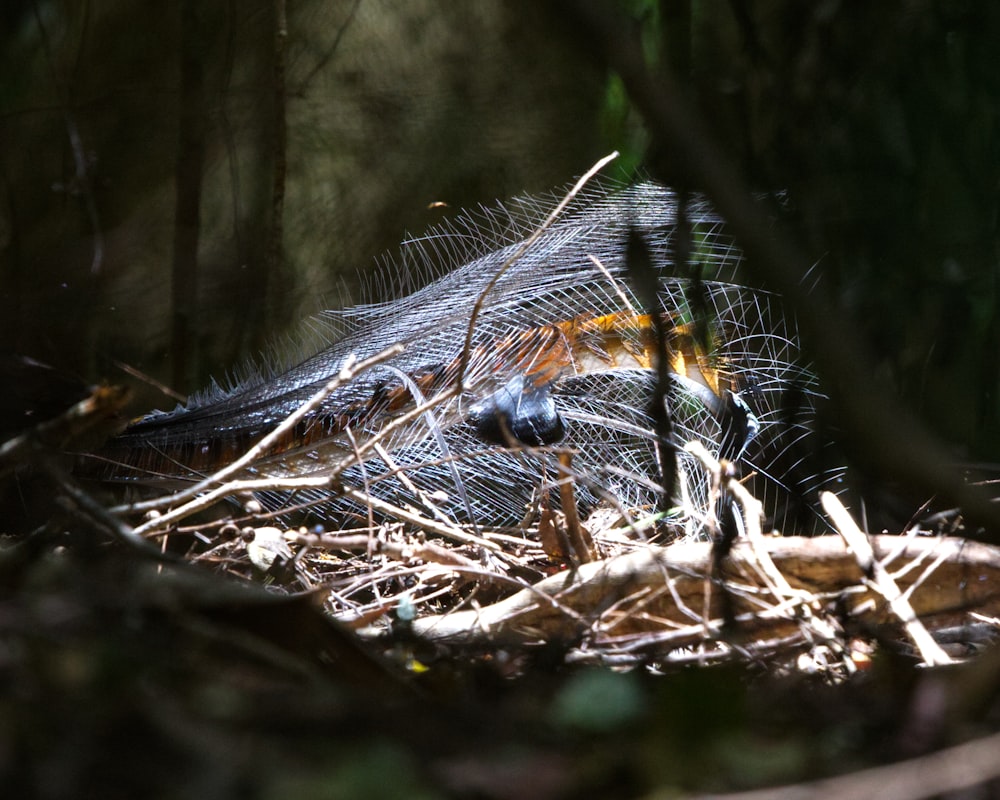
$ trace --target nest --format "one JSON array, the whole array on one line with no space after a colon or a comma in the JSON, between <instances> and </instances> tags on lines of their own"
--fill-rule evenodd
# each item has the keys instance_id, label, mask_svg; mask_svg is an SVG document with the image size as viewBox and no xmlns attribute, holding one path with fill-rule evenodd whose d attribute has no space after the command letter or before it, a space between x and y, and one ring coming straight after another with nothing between
<instances>
[{"instance_id":1,"label":"nest","mask_svg":"<svg viewBox=\"0 0 1000 800\"><path fill-rule=\"evenodd\" d=\"M434 521L414 513L408 519L340 533L227 522L214 529L180 527L158 535L162 542L185 535L214 543L207 550L190 555L191 560L285 592L314 592L331 615L369 638L393 639L402 629L422 640L478 652L562 643L570 660L619 665L766 661L841 678L868 664L877 637L904 640L916 659L933 666L975 651L975 643L992 639L1000 612L1000 550L952 537L921 535L921 531L870 537L861 532L833 494L824 495L824 503L840 536L808 537L764 536L760 530L760 505L732 478L720 491L737 494L742 510L742 534L723 547L719 539L658 544L642 532L656 526L616 526L608 512L597 513L574 532L563 514L544 515L540 524L523 531L484 531L461 526L443 537Z\"/></svg>"}]
</instances>

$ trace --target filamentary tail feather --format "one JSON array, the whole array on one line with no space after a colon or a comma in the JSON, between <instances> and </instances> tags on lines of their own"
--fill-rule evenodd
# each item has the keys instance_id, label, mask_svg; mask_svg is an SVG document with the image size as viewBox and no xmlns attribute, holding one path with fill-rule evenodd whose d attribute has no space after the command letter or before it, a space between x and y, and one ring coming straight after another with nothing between
<instances>
[{"instance_id":1,"label":"filamentary tail feather","mask_svg":"<svg viewBox=\"0 0 1000 800\"><path fill-rule=\"evenodd\" d=\"M194 480L239 456L335 375L350 354L363 359L399 342L404 351L337 389L245 473L281 477L335 473L340 482L398 502L419 502L422 492L437 497L440 510L456 519L493 526L519 521L556 477L555 450L570 451L581 509L609 499L634 514L655 504L659 471L649 417L654 360L661 357L649 333L656 323L668 333L665 352L672 378L668 402L677 444L698 439L715 455L740 462L758 481L772 509L826 481L804 463L816 446L812 428L817 389L812 374L800 365L795 332L772 295L740 285L740 253L706 200L687 199L694 275L680 275L670 261L678 203L673 191L651 182L623 188L587 190L485 291L498 272L555 203L547 199L522 199L404 244L400 261L437 278L411 294L329 315L338 336L300 363L225 391L216 390L173 412L152 414L131 426L101 454L102 478L150 485ZM630 288L626 251L630 232L641 236L658 277L658 309L642 309ZM262 499L272 509L305 504L327 520L365 511L331 490L266 493ZM692 502L684 516L690 524L709 501L702 470L678 450L680 493ZM425 400L443 394L446 399L384 438L382 455L373 450L358 459L356 447ZM463 360L470 317L478 301L481 307Z\"/></svg>"}]
</instances>

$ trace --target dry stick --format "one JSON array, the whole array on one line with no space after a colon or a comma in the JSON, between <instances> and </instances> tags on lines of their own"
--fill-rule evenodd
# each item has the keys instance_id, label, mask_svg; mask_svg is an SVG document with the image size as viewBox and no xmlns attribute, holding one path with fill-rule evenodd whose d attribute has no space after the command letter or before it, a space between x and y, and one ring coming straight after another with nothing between
<instances>
[{"instance_id":1,"label":"dry stick","mask_svg":"<svg viewBox=\"0 0 1000 800\"><path fill-rule=\"evenodd\" d=\"M607 279L616 293L623 302L624 306L634 315L638 316L638 312L630 299L628 298L620 284L614 277L603 263L594 255L588 254L589 259L602 273Z\"/></svg>"},{"instance_id":2,"label":"dry stick","mask_svg":"<svg viewBox=\"0 0 1000 800\"><path fill-rule=\"evenodd\" d=\"M678 572L684 572L675 570L667 565L664 561L658 563L660 575L667 586L672 600L677 611L686 617L692 620L699 620L701 617L696 610L690 607L684 600L678 587Z\"/></svg>"},{"instance_id":3,"label":"dry stick","mask_svg":"<svg viewBox=\"0 0 1000 800\"><path fill-rule=\"evenodd\" d=\"M441 428L440 420L428 411L424 416L424 423L428 434L436 443L441 454L441 460L449 470L457 494L469 517L470 523L478 535L478 526L456 461L452 459L450 449ZM388 364L387 370L395 374L409 393L410 397L415 404L422 404L427 401L421 390L412 377L402 370ZM387 465L396 472L407 487L423 498L415 489L406 475L399 471L396 466L387 461ZM447 521L451 521L435 506L431 506L434 515ZM380 445L376 445L380 455L386 451ZM445 397L439 397L440 402L444 402Z\"/></svg>"},{"instance_id":4,"label":"dry stick","mask_svg":"<svg viewBox=\"0 0 1000 800\"><path fill-rule=\"evenodd\" d=\"M322 388L294 411L272 431L253 446L240 458L191 487L166 497L111 509L115 512L122 513L148 510L183 501L221 482L267 453L270 447L305 416L321 404L332 392L362 372L377 364L403 352L403 345L395 344L375 355L357 363L354 355L348 356L337 375Z\"/></svg>"},{"instance_id":5,"label":"dry stick","mask_svg":"<svg viewBox=\"0 0 1000 800\"><path fill-rule=\"evenodd\" d=\"M766 577L773 585L773 590L777 597L779 591L786 596L801 594L793 589L771 559L764 546L761 525L763 514L762 504L741 484L733 477L726 482L726 488L738 501L743 511L745 532L753 550L758 559ZM699 441L691 441L683 449L698 458L709 472L714 476L721 475L721 465Z\"/></svg>"},{"instance_id":6,"label":"dry stick","mask_svg":"<svg viewBox=\"0 0 1000 800\"><path fill-rule=\"evenodd\" d=\"M633 302L626 294L619 281L614 277L601 260L592 254L588 254L589 259L605 277L623 303L624 308L628 309L633 315L638 316L638 312ZM628 524L628 528L635 534L638 539L644 539L642 532L637 523L633 521L630 514L621 509L623 513L623 517ZM650 435L648 429L640 428L640 435L644 437ZM659 512L660 516L664 512Z\"/></svg>"},{"instance_id":7,"label":"dry stick","mask_svg":"<svg viewBox=\"0 0 1000 800\"><path fill-rule=\"evenodd\" d=\"M903 623L905 629L928 666L933 666L953 663L951 659L931 636L880 560L876 560L873 548L866 535L859 528L838 497L831 492L823 492L820 497L823 507L847 545L853 552L858 563L865 575L864 581L866 585L883 596L889 603L890 609Z\"/></svg>"},{"instance_id":8,"label":"dry stick","mask_svg":"<svg viewBox=\"0 0 1000 800\"><path fill-rule=\"evenodd\" d=\"M347 427L344 432L350 444L354 454L356 462L360 469L363 487L366 494L370 494L370 485L368 473L357 441L350 427ZM367 521L369 530L375 532L376 526L373 511L370 505L366 509Z\"/></svg>"},{"instance_id":9,"label":"dry stick","mask_svg":"<svg viewBox=\"0 0 1000 800\"><path fill-rule=\"evenodd\" d=\"M582 525L577 512L571 468L571 453L561 451L558 455L557 467L559 478L558 484L561 504L566 523L566 527L576 563L588 563L594 560L594 544L589 531Z\"/></svg>"},{"instance_id":10,"label":"dry stick","mask_svg":"<svg viewBox=\"0 0 1000 800\"><path fill-rule=\"evenodd\" d=\"M913 527L896 537L898 541L897 545L887 551L883 556L881 560L884 566L888 567L902 555L904 555L910 543L915 539L922 536L920 527ZM904 563L892 572L893 578L897 579L919 569L926 560L935 556L930 552L923 552L919 556ZM939 556L926 569L935 570ZM914 585L918 585L919 581Z\"/></svg>"},{"instance_id":11,"label":"dry stick","mask_svg":"<svg viewBox=\"0 0 1000 800\"><path fill-rule=\"evenodd\" d=\"M187 396L175 390L160 380L134 366L115 359L112 363L117 368L139 381L151 387L161 394L172 399L181 404L185 404L188 400Z\"/></svg>"},{"instance_id":12,"label":"dry stick","mask_svg":"<svg viewBox=\"0 0 1000 800\"><path fill-rule=\"evenodd\" d=\"M654 615L650 615L646 613L645 609L665 595L671 593L668 584L659 587L643 586L617 600L601 612L601 616L595 621L594 628L601 622L600 632L602 642L608 639L615 627L631 619L641 618L648 620L659 619Z\"/></svg>"},{"instance_id":13,"label":"dry stick","mask_svg":"<svg viewBox=\"0 0 1000 800\"><path fill-rule=\"evenodd\" d=\"M295 544L327 550L360 551L371 551L377 554L386 554L398 560L408 560L414 557L427 562L481 571L481 566L475 561L454 550L435 545L431 542L413 543L403 543L390 542L366 535L344 535L325 533L291 532L285 534L285 540Z\"/></svg>"},{"instance_id":14,"label":"dry stick","mask_svg":"<svg viewBox=\"0 0 1000 800\"><path fill-rule=\"evenodd\" d=\"M379 428L377 433L355 447L353 456L346 458L332 469L331 476L336 478L348 467L360 461L367 452L373 449L393 432L457 395L457 385L453 385L425 402L417 405L409 411Z\"/></svg>"},{"instance_id":15,"label":"dry stick","mask_svg":"<svg viewBox=\"0 0 1000 800\"><path fill-rule=\"evenodd\" d=\"M134 528L137 535L151 535L165 532L163 529L167 524L191 515L212 505L220 500L235 494L288 489L315 488L328 488L331 482L329 477L320 476L289 479L266 478L247 480L235 480L197 496L183 505L165 512Z\"/></svg>"},{"instance_id":16,"label":"dry stick","mask_svg":"<svg viewBox=\"0 0 1000 800\"><path fill-rule=\"evenodd\" d=\"M710 644L720 647L730 647L729 643L724 640L712 639L722 633L724 621L721 617L711 620L707 637L704 623L685 625L678 625L669 621L664 621L664 626L669 622L670 630L627 635L619 637L620 644L615 648L621 652L634 652L669 643L676 647L689 646L696 644ZM734 617L734 622L738 624L750 624L758 620L780 618L786 611L781 607L776 606L761 612L753 611L744 612ZM785 639L802 640L802 634L798 633ZM745 648L751 643L744 643Z\"/></svg>"},{"instance_id":17,"label":"dry stick","mask_svg":"<svg viewBox=\"0 0 1000 800\"><path fill-rule=\"evenodd\" d=\"M702 619L707 632L712 601L713 578L718 569L719 559L714 543L719 541L717 511L720 498L721 471L716 463L716 467L712 475L705 510L703 525L713 543L713 568L706 571L703 577L702 606Z\"/></svg>"},{"instance_id":18,"label":"dry stick","mask_svg":"<svg viewBox=\"0 0 1000 800\"><path fill-rule=\"evenodd\" d=\"M927 565L911 586L902 593L902 597L908 601L913 594L947 559L946 553L941 552L932 562ZM894 578L909 571L905 568L896 572L893 576ZM917 563L923 560L922 556L910 563Z\"/></svg>"},{"instance_id":19,"label":"dry stick","mask_svg":"<svg viewBox=\"0 0 1000 800\"><path fill-rule=\"evenodd\" d=\"M449 527L371 496L351 487L337 486L333 477L328 475L287 479L261 479L232 481L197 497L185 505L169 511L133 529L137 535L149 535L156 532L168 523L190 515L205 508L226 497L236 494L266 491L287 491L306 488L321 489L335 489L340 494L361 503L370 503L375 510L415 525L430 532L461 543L485 548L499 555L506 555L501 547L487 540L466 533L457 528Z\"/></svg>"},{"instance_id":20,"label":"dry stick","mask_svg":"<svg viewBox=\"0 0 1000 800\"><path fill-rule=\"evenodd\" d=\"M135 533L134 529L111 513L79 486L75 482L57 463L54 459L46 458L41 461L43 467L59 484L61 490L81 509L90 517L92 522L119 540L136 549L143 554L160 561L175 562L176 558L163 552L151 543Z\"/></svg>"},{"instance_id":21,"label":"dry stick","mask_svg":"<svg viewBox=\"0 0 1000 800\"><path fill-rule=\"evenodd\" d=\"M441 521L431 528L427 524L427 518L417 515L407 515L407 521L424 520L424 522L414 522L430 532L440 532L440 525L447 525L452 532L451 538L469 544L477 544L498 553L505 553L499 546L478 535L468 534L463 531L436 507L426 494L418 489L406 475L404 469L397 466L388 453L381 445L381 441L392 431L404 424L422 415L456 394L455 387L453 386L380 429L378 433L360 445L355 445L355 460L346 459L335 467L331 472L329 478L332 484L349 464L361 461L364 453L373 448L383 458L390 469L387 475L395 474L418 497L432 509ZM368 491L361 492L341 486L337 488L341 495L352 497L356 494L367 499L363 501L367 506L369 512L380 505L384 508L396 508L381 501L377 501Z\"/></svg>"},{"instance_id":22,"label":"dry stick","mask_svg":"<svg viewBox=\"0 0 1000 800\"><path fill-rule=\"evenodd\" d=\"M268 478L230 482L196 497L184 505L166 512L134 529L138 535L149 535L160 530L167 523L183 518L203 509L226 497L243 492L264 491L287 491L305 488L335 489L338 493L417 525L426 530L466 544L477 545L499 554L505 554L501 547L483 538L470 535L454 527L447 527L351 488L335 485L339 474L354 461L348 457L327 475L295 478ZM373 448L394 429L419 416L455 394L454 390L447 390L380 429L379 433L356 449L361 454ZM288 428L327 396L329 387L339 385L340 375L299 409L270 435L276 437L282 429ZM179 494L187 497L219 481L218 474L229 474L239 467L231 465L191 489ZM353 377L362 368L401 351L402 345L394 345L382 353L359 364L349 376ZM264 453L264 439L239 461L240 465L248 463ZM152 502L114 509L118 512L151 507ZM178 494L159 500L158 505L175 502Z\"/></svg>"},{"instance_id":23,"label":"dry stick","mask_svg":"<svg viewBox=\"0 0 1000 800\"><path fill-rule=\"evenodd\" d=\"M470 641L498 634L527 616L530 623L545 620L547 613L535 617L539 611L551 612L573 623L582 622L587 609L575 609L563 604L560 595L567 591L572 594L589 586L596 587L603 593L621 581L630 579L635 575L636 565L657 558L662 551L657 548L647 548L627 555L583 565L575 571L565 571L547 578L497 603L474 610L454 611L444 615L414 620L414 629L417 634L432 639L456 639Z\"/></svg>"},{"instance_id":24,"label":"dry stick","mask_svg":"<svg viewBox=\"0 0 1000 800\"><path fill-rule=\"evenodd\" d=\"M377 591L378 583L406 576L415 576L427 585L428 576L436 578L455 576L481 581L491 581L512 586L530 594L532 587L518 579L491 571L467 559L463 561L449 560L449 556L458 555L438 547L440 558L425 558L430 563L409 567L387 567L376 573L354 581L346 588L330 589L331 594L344 606L351 605L348 596L361 589L370 588ZM375 603L356 605L351 610L381 608L386 611L400 596L409 594L409 590L386 596ZM578 629L583 620L570 609L562 609L548 597L543 597L549 607L558 610L577 623ZM396 557L405 558L409 555L421 558L434 552L423 553L423 549L408 554L409 546L402 546L402 552L388 551L384 553L391 558ZM359 632L364 636L370 637L383 635L381 631L373 628ZM473 614L477 611L460 612L453 608L437 618L447 619L450 615L460 613ZM443 587L441 591L451 591L454 587L454 578L452 578L452 587ZM463 603L473 602L474 608L478 608L470 596ZM335 613L339 619L344 620L344 615Z\"/></svg>"},{"instance_id":25,"label":"dry stick","mask_svg":"<svg viewBox=\"0 0 1000 800\"><path fill-rule=\"evenodd\" d=\"M732 475L726 482L726 490L737 499L743 511L745 533L753 553L771 592L779 603L786 599L794 601L808 626L825 642L836 646L836 650L842 650L842 644L834 627L826 620L813 614L810 603L814 598L809 593L793 588L775 564L768 551L761 529L761 521L764 515L762 504ZM721 466L699 441L687 443L684 449L699 458L705 466L715 474L719 474ZM844 665L851 669L852 663L849 659L844 659Z\"/></svg>"}]
</instances>

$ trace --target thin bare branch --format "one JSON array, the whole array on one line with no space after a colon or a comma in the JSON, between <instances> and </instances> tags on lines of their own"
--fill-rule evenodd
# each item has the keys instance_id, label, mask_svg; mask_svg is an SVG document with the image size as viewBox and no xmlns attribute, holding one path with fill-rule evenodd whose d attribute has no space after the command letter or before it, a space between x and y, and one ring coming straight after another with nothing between
<instances>
[{"instance_id":1,"label":"thin bare branch","mask_svg":"<svg viewBox=\"0 0 1000 800\"><path fill-rule=\"evenodd\" d=\"M854 554L860 567L866 575L864 582L887 600L892 611L902 622L904 627L928 666L949 664L953 661L934 640L917 616L914 610L884 566L876 557L868 538L858 527L837 496L830 492L822 492L821 497L823 508L830 517L844 541ZM917 583L910 588L916 589Z\"/></svg>"}]
</instances>

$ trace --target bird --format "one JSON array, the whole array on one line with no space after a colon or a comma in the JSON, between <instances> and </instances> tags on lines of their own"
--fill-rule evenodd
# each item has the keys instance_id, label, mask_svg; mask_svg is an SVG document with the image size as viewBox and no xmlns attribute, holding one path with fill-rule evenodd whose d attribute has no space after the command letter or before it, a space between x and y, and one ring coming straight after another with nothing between
<instances>
[{"instance_id":1,"label":"bird","mask_svg":"<svg viewBox=\"0 0 1000 800\"><path fill-rule=\"evenodd\" d=\"M548 219L561 193L524 197L463 214L422 236L408 239L383 271L388 285L423 284L414 291L390 289L382 300L322 314L324 337L312 353L284 367L263 369L226 388L214 385L181 407L139 418L90 459L88 471L104 480L157 490L194 482L239 458L350 364L367 360L395 345L402 348L337 386L239 473L245 477L282 479L329 475L337 479L322 487L261 490L258 499L271 512L301 513L339 527L368 514L357 493L403 505L434 505L435 513L461 523L504 527L521 523L546 501L568 453L577 505L584 514L605 503L635 516L660 506L687 535L696 535L710 503L709 476L682 445L694 440L747 475L776 522L837 476L808 462L817 449L816 405L822 398L815 375L803 361L793 319L776 296L745 281L742 253L708 200L648 180L629 184L597 183L578 193L553 221ZM630 270L629 241L640 241L654 275L655 298L641 298ZM670 433L654 430L654 406L666 409ZM689 253L681 264L676 256L682 235ZM657 368L662 362L668 385L657 387Z\"/></svg>"}]
</instances>

